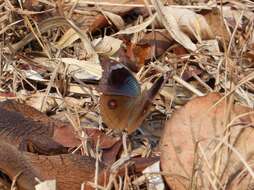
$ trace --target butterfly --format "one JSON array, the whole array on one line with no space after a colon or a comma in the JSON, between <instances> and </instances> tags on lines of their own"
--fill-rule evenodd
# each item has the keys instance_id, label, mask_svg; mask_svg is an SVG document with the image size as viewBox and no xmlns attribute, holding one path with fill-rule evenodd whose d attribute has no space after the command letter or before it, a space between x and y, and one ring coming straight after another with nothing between
<instances>
[{"instance_id":1,"label":"butterfly","mask_svg":"<svg viewBox=\"0 0 254 190\"><path fill-rule=\"evenodd\" d=\"M159 77L155 82L150 89L142 91L139 83L135 77L132 73L127 67L120 63L112 59L104 57L100 59L103 70L102 77L99 84L99 91L102 93L100 97L99 104L101 116L104 123L110 128L121 131L125 130L129 133L133 132L139 127L140 127L143 121L149 113L149 109L152 105L152 101L155 97L168 78L168 75Z\"/></svg>"}]
</instances>

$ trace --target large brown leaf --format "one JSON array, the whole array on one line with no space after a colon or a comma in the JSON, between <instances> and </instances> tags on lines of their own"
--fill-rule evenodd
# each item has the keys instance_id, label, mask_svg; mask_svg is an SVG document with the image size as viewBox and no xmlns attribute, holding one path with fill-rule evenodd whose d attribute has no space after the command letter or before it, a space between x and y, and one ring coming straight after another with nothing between
<instances>
[{"instance_id":1,"label":"large brown leaf","mask_svg":"<svg viewBox=\"0 0 254 190\"><path fill-rule=\"evenodd\" d=\"M226 189L247 189L248 184L253 186L253 170L252 172L254 157L253 151L254 149L254 128L253 130L254 114L253 109L247 108L240 105L227 103L218 93L212 93L204 97L195 98L174 114L171 119L167 122L161 144L161 159L162 169L165 174L166 181L173 190L192 189L221 189L222 187Z\"/></svg>"}]
</instances>

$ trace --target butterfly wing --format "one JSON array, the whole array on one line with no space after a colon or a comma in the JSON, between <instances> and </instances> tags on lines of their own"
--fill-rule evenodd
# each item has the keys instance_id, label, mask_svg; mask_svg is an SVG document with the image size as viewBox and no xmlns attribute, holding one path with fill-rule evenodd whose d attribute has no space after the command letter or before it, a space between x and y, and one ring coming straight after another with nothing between
<instances>
[{"instance_id":1,"label":"butterfly wing","mask_svg":"<svg viewBox=\"0 0 254 190\"><path fill-rule=\"evenodd\" d=\"M158 92L165 83L169 77L161 76L152 86L149 90L145 91L141 94L141 91L139 83L129 70L123 65L113 60L106 58L102 58L101 62L103 69L103 74L99 86L99 90L103 93L100 97L100 111L104 122L109 128L118 129L122 130L125 129L130 133L136 130L140 126L142 122L149 112L148 111L151 105L152 101Z\"/></svg>"},{"instance_id":2,"label":"butterfly wing","mask_svg":"<svg viewBox=\"0 0 254 190\"><path fill-rule=\"evenodd\" d=\"M128 123L129 119L133 117L131 113L134 107L136 102L136 98L134 97L121 96L109 95L104 95L104 94L100 96L100 111L103 121L109 128L121 130L127 129L130 127Z\"/></svg>"},{"instance_id":3,"label":"butterfly wing","mask_svg":"<svg viewBox=\"0 0 254 190\"><path fill-rule=\"evenodd\" d=\"M136 130L140 126L147 115L152 104L152 101L157 94L161 87L165 84L168 77L162 76L156 80L156 81L148 91L143 92L140 96L136 97L132 97L115 95L110 95L102 94L100 97L100 112L104 123L110 128L115 129L122 130L126 129L130 133Z\"/></svg>"},{"instance_id":4,"label":"butterfly wing","mask_svg":"<svg viewBox=\"0 0 254 190\"><path fill-rule=\"evenodd\" d=\"M131 97L136 97L140 95L141 91L140 86L137 80L133 75L130 70L123 65L111 59L105 58L101 59L101 64L103 68L103 72L101 80L99 86L99 92L100 90L103 94L110 95L119 95Z\"/></svg>"},{"instance_id":5,"label":"butterfly wing","mask_svg":"<svg viewBox=\"0 0 254 190\"><path fill-rule=\"evenodd\" d=\"M152 101L158 93L160 90L165 84L168 81L169 75L170 77L169 73L165 73L167 74L163 75L156 80L149 90L145 93L143 93L147 100Z\"/></svg>"}]
</instances>

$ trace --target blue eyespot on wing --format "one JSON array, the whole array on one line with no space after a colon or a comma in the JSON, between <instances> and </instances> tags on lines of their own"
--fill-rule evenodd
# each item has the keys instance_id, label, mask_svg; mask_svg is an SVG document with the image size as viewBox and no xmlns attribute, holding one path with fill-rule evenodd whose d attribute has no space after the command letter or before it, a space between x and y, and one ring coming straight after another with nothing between
<instances>
[{"instance_id":1,"label":"blue eyespot on wing","mask_svg":"<svg viewBox=\"0 0 254 190\"><path fill-rule=\"evenodd\" d=\"M110 95L119 95L132 97L139 96L141 93L140 85L137 80L133 75L130 70L123 65L113 60L108 61L107 59L107 61L102 63L103 70L103 75L100 82L99 86L99 90L105 94Z\"/></svg>"},{"instance_id":2,"label":"blue eyespot on wing","mask_svg":"<svg viewBox=\"0 0 254 190\"><path fill-rule=\"evenodd\" d=\"M120 95L131 96L131 97L140 95L140 86L137 80L136 79L128 69L123 66L120 68L118 68L111 71L111 73L108 78L108 81L107 81L110 88L114 90L117 94L114 95Z\"/></svg>"}]
</instances>

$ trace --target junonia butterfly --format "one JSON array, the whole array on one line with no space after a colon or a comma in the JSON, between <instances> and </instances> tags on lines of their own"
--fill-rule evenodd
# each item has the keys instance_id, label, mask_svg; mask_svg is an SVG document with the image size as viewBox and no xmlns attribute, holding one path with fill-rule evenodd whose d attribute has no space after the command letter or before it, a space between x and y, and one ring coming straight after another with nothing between
<instances>
[{"instance_id":1,"label":"junonia butterfly","mask_svg":"<svg viewBox=\"0 0 254 190\"><path fill-rule=\"evenodd\" d=\"M166 81L168 77L164 76L159 77L150 89L142 92L141 91L140 85L135 77L128 68L114 60L110 59L104 57L101 61L102 66L104 71L103 72L101 80L99 84L99 89L102 93L99 103L100 105L100 110L103 122L110 128L115 129L122 130L126 130L130 133L136 130L142 123L145 118L149 112L149 108L151 107L152 101L160 89Z\"/></svg>"}]
</instances>

